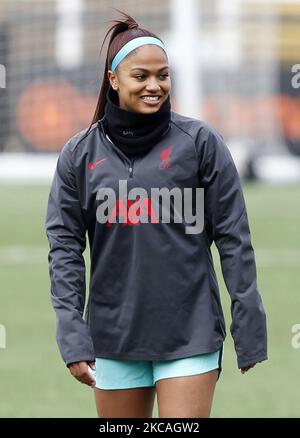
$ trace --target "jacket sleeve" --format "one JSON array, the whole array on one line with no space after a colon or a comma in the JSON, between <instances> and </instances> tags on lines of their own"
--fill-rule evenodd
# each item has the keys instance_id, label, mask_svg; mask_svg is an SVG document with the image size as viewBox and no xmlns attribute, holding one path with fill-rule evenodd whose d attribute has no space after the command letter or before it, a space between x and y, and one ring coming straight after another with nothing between
<instances>
[{"instance_id":1,"label":"jacket sleeve","mask_svg":"<svg viewBox=\"0 0 300 438\"><path fill-rule=\"evenodd\" d=\"M229 150L217 132L209 131L200 159L200 177L204 188L205 210L205 222L207 223L210 236L215 243L219 252L223 277L231 299L231 311L232 321L230 329L234 341L237 357L238 367L241 368L267 359L267 338L266 317L261 297L257 288L255 259L251 241L246 208L243 194L238 173Z\"/></svg>"},{"instance_id":2,"label":"jacket sleeve","mask_svg":"<svg viewBox=\"0 0 300 438\"><path fill-rule=\"evenodd\" d=\"M83 318L86 291L85 276L85 264L83 255L86 245L86 229L81 210L71 159L71 153L68 142L62 150L59 156L49 195L45 226L50 248L48 256L51 287L51 300L56 313L56 338L63 359L68 366L71 362L83 361L94 361L95 357L93 345L87 324Z\"/></svg>"}]
</instances>

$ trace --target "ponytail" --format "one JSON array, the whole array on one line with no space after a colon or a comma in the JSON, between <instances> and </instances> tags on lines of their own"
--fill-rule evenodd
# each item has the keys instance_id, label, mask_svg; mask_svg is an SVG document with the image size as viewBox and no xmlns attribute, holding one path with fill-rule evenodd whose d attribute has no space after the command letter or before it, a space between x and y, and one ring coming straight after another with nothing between
<instances>
[{"instance_id":1,"label":"ponytail","mask_svg":"<svg viewBox=\"0 0 300 438\"><path fill-rule=\"evenodd\" d=\"M80 141L84 139L88 134L93 124L104 117L105 104L106 106L107 93L110 87L108 76L108 70L111 69L111 64L115 56L124 45L131 40L138 37L149 36L160 39L155 34L145 29L140 28L138 23L129 15L117 9L116 10L123 15L123 19L112 20L113 25L108 30L101 45L100 54L101 55L102 50L108 36L111 32L106 58L104 71L100 90L94 115L93 116L91 124L83 138Z\"/></svg>"}]
</instances>

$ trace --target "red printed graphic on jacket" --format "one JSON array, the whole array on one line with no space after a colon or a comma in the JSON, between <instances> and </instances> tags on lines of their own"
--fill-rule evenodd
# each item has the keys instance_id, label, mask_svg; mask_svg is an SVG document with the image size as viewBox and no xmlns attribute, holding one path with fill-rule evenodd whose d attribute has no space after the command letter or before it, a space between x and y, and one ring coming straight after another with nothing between
<instances>
[{"instance_id":1,"label":"red printed graphic on jacket","mask_svg":"<svg viewBox=\"0 0 300 438\"><path fill-rule=\"evenodd\" d=\"M124 226L135 225L139 225L144 222L140 222L141 216L148 216L148 222L155 223L155 224L159 223L151 203L151 199L147 198L143 198L142 200L139 199L134 201L129 199L123 201L122 199L118 199L114 208L108 220L107 225L109 227L111 227L113 223L119 223L121 222L115 218L124 218L121 224Z\"/></svg>"},{"instance_id":2,"label":"red printed graphic on jacket","mask_svg":"<svg viewBox=\"0 0 300 438\"><path fill-rule=\"evenodd\" d=\"M170 161L172 150L172 146L169 146L169 147L161 151L160 155L162 162L161 161L160 169L168 169L170 166Z\"/></svg>"},{"instance_id":3,"label":"red printed graphic on jacket","mask_svg":"<svg viewBox=\"0 0 300 438\"><path fill-rule=\"evenodd\" d=\"M92 170L96 168L96 167L107 159L108 158L104 158L102 159L95 162L96 163L91 162L88 164L88 168Z\"/></svg>"}]
</instances>

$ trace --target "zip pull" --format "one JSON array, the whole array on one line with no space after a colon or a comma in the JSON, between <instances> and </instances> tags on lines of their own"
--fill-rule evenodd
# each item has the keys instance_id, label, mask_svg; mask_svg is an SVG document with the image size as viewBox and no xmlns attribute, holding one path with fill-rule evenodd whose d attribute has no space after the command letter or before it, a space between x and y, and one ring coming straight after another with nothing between
<instances>
[{"instance_id":1,"label":"zip pull","mask_svg":"<svg viewBox=\"0 0 300 438\"><path fill-rule=\"evenodd\" d=\"M129 173L129 177L132 178L133 176L133 161L132 163L131 161L130 166L128 169Z\"/></svg>"}]
</instances>

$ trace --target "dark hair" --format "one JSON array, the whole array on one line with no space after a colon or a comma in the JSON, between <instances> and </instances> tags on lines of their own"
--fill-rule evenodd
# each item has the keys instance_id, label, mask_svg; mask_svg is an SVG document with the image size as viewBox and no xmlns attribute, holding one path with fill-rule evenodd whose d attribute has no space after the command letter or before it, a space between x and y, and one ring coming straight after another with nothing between
<instances>
[{"instance_id":1,"label":"dark hair","mask_svg":"<svg viewBox=\"0 0 300 438\"><path fill-rule=\"evenodd\" d=\"M124 19L111 20L110 22L114 23L107 32L101 45L100 54L101 54L103 47L108 36L111 33L107 51L106 59L103 77L95 112L90 126L84 137L85 138L88 134L93 124L103 117L106 103L106 96L110 85L107 73L110 68L111 70L111 64L115 56L126 43L135 38L145 36L151 36L160 39L153 33L145 29L139 27L138 23L129 15L115 8L114 9L123 15Z\"/></svg>"}]
</instances>

